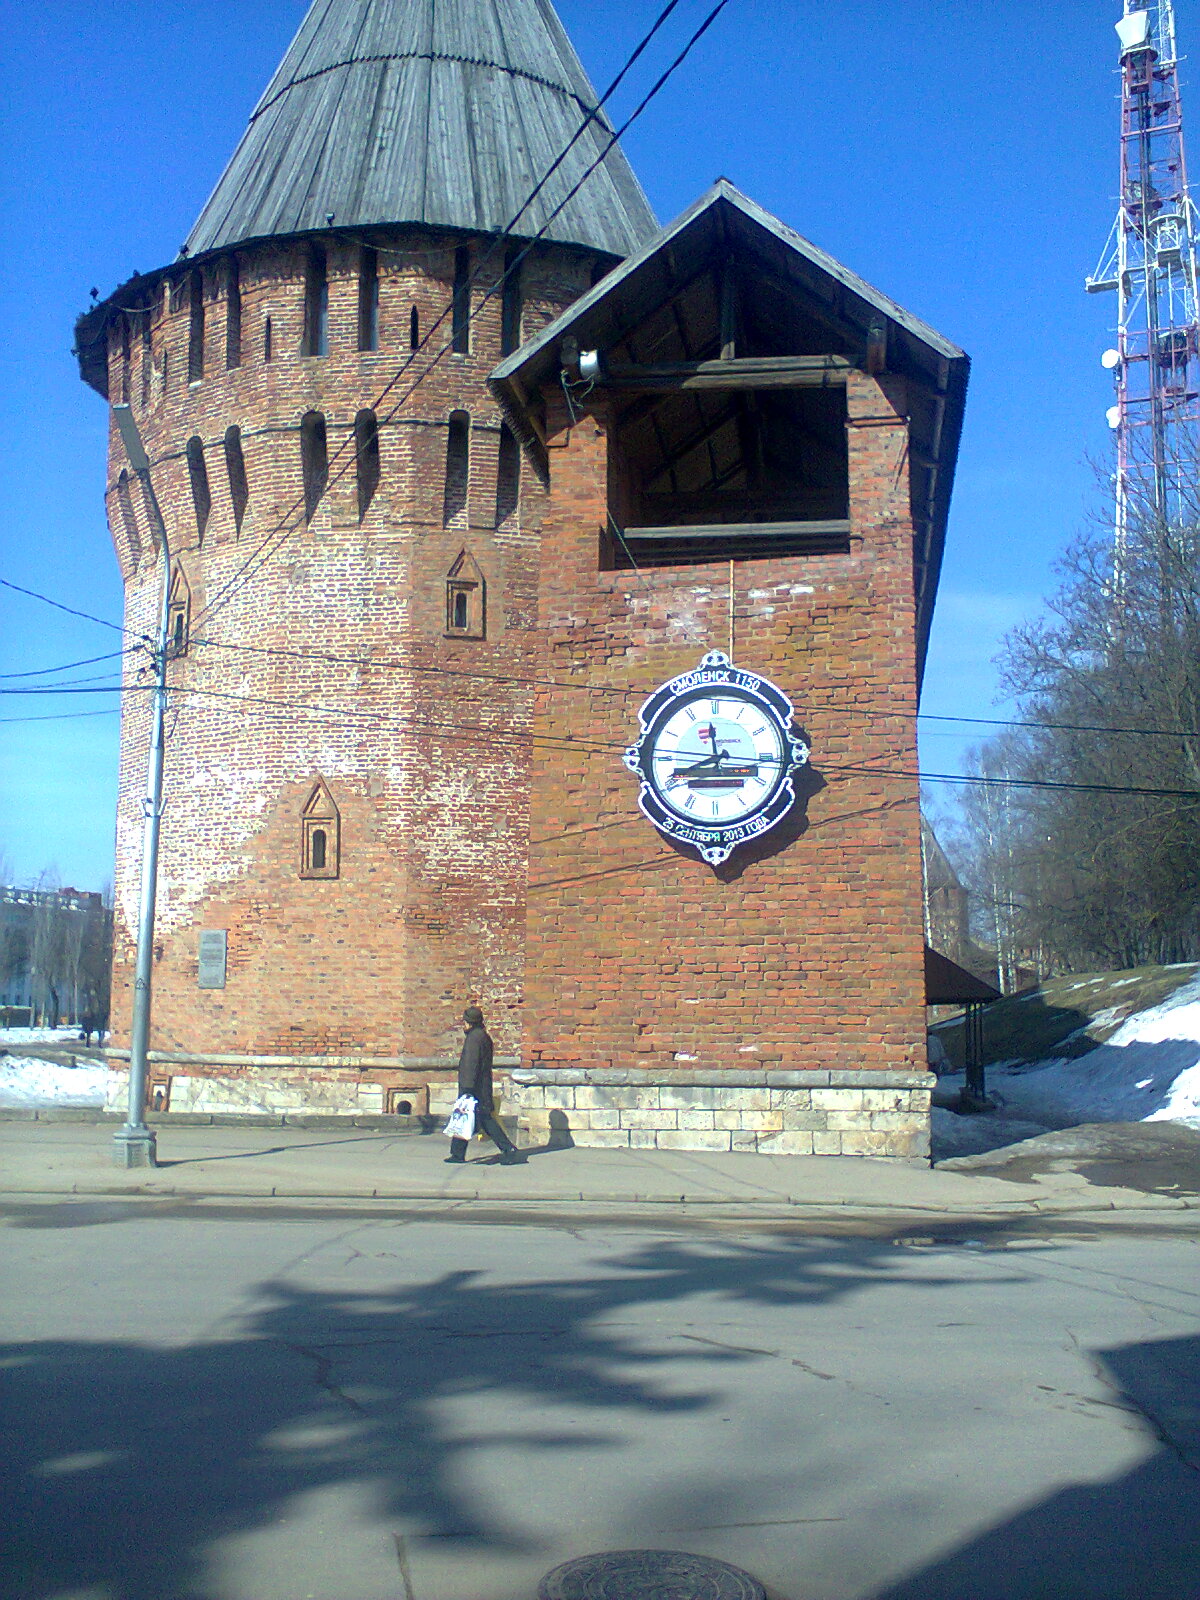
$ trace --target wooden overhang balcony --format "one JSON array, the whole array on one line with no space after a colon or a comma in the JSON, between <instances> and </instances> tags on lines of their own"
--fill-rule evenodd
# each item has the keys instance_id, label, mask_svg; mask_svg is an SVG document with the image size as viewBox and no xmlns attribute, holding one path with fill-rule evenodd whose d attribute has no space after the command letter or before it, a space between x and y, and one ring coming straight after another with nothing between
<instances>
[{"instance_id":1,"label":"wooden overhang balcony","mask_svg":"<svg viewBox=\"0 0 1200 1600\"><path fill-rule=\"evenodd\" d=\"M597 531L599 568L672 567L722 560L748 561L845 553L851 548L847 383L854 370L896 377L909 428L908 466L914 531L913 574L919 656L926 647L963 410L969 362L961 350L720 179L711 191L494 370L489 384L535 470L550 481L550 418L593 411L603 417L608 444L608 526Z\"/></svg>"}]
</instances>

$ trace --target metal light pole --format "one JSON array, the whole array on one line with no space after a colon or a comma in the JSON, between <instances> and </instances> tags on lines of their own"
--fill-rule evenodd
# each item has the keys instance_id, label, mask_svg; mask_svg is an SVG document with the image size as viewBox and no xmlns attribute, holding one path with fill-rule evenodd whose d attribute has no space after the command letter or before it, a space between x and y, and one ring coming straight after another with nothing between
<instances>
[{"instance_id":1,"label":"metal light pole","mask_svg":"<svg viewBox=\"0 0 1200 1600\"><path fill-rule=\"evenodd\" d=\"M150 476L150 462L129 404L116 404L113 409L129 461L142 485L162 548L163 574L158 644L153 656L155 675L146 794L143 803L145 817L135 979L131 1027L129 1092L126 1124L114 1135L113 1160L118 1167L137 1168L157 1165L156 1134L145 1124L145 1110L159 835L162 806L167 667L170 638L170 594L171 560L167 531Z\"/></svg>"}]
</instances>

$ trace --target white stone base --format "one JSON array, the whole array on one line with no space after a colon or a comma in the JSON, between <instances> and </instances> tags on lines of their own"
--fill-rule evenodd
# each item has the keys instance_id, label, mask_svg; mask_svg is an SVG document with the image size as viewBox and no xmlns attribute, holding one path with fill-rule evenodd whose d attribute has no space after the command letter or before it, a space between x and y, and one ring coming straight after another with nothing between
<instances>
[{"instance_id":1,"label":"white stone base","mask_svg":"<svg viewBox=\"0 0 1200 1600\"><path fill-rule=\"evenodd\" d=\"M634 1072L576 1069L522 1071L505 1098L516 1112L524 1143L591 1147L753 1151L765 1154L866 1155L916 1162L929 1161L931 1075L927 1073L774 1071L684 1074L656 1083Z\"/></svg>"}]
</instances>

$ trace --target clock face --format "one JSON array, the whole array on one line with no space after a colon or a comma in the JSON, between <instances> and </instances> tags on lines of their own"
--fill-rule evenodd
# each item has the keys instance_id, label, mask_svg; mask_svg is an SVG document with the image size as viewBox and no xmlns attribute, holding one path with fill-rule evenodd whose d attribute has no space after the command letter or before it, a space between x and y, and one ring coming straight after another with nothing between
<instances>
[{"instance_id":1,"label":"clock face","mask_svg":"<svg viewBox=\"0 0 1200 1600\"><path fill-rule=\"evenodd\" d=\"M795 801L791 773L808 759L808 748L791 730L792 706L786 695L766 679L734 667L722 652L709 652L696 670L665 683L641 707L642 738L625 753L625 764L643 780L638 802L644 814L666 835L695 847L706 861L718 865L740 844L756 837L780 821Z\"/></svg>"},{"instance_id":2,"label":"clock face","mask_svg":"<svg viewBox=\"0 0 1200 1600\"><path fill-rule=\"evenodd\" d=\"M768 803L785 776L783 732L776 718L768 714L759 702L742 691L722 686L719 690L700 692L671 705L647 733L644 771L651 787L670 811L684 821L712 825L739 822Z\"/></svg>"}]
</instances>

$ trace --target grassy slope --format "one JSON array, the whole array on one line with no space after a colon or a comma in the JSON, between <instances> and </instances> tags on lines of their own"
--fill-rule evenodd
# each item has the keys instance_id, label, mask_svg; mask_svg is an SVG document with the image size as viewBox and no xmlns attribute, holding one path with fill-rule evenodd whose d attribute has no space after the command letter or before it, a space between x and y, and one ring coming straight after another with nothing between
<instances>
[{"instance_id":1,"label":"grassy slope","mask_svg":"<svg viewBox=\"0 0 1200 1600\"><path fill-rule=\"evenodd\" d=\"M986 1064L1010 1060L1036 1061L1053 1057L1078 1057L1107 1040L1132 1013L1155 1006L1200 972L1200 965L1148 966L1121 972L1067 976L1045 981L1040 987L995 1002L984 1008L984 1057ZM963 1064L962 1018L952 1018L934 1028L955 1065Z\"/></svg>"}]
</instances>

